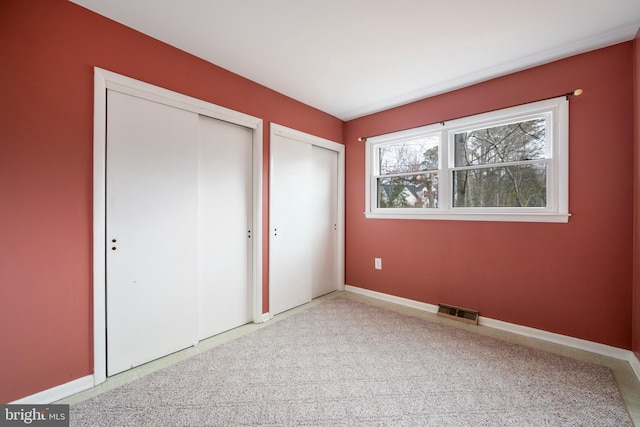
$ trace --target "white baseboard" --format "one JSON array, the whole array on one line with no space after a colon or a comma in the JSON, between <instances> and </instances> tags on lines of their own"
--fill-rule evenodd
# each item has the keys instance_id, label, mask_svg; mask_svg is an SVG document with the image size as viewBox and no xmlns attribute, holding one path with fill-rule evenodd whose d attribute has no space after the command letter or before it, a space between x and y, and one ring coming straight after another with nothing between
<instances>
[{"instance_id":1,"label":"white baseboard","mask_svg":"<svg viewBox=\"0 0 640 427\"><path fill-rule=\"evenodd\" d=\"M640 361L636 356L634 353L632 353L629 360L631 367L635 373L637 378L640 380Z\"/></svg>"},{"instance_id":2,"label":"white baseboard","mask_svg":"<svg viewBox=\"0 0 640 427\"><path fill-rule=\"evenodd\" d=\"M349 285L345 285L345 291L363 295L384 301L394 303L416 309L432 313L437 313L439 306L404 298L356 287Z\"/></svg>"},{"instance_id":3,"label":"white baseboard","mask_svg":"<svg viewBox=\"0 0 640 427\"><path fill-rule=\"evenodd\" d=\"M479 320L480 325L521 335L578 349L622 360L628 360L631 352L627 350L603 344L581 339L533 328L506 322L481 316L480 315Z\"/></svg>"},{"instance_id":4,"label":"white baseboard","mask_svg":"<svg viewBox=\"0 0 640 427\"><path fill-rule=\"evenodd\" d=\"M93 375L89 375L64 384L59 385L54 387L11 402L11 404L49 404L94 387L94 379Z\"/></svg>"},{"instance_id":5,"label":"white baseboard","mask_svg":"<svg viewBox=\"0 0 640 427\"><path fill-rule=\"evenodd\" d=\"M273 316L270 315L270 312L266 312L268 313L263 313L256 323L263 323L268 321L272 319Z\"/></svg>"},{"instance_id":6,"label":"white baseboard","mask_svg":"<svg viewBox=\"0 0 640 427\"><path fill-rule=\"evenodd\" d=\"M479 319L479 325L496 329L503 330L508 332L562 345L629 362L638 379L640 380L640 362L632 351L555 333L480 316ZM437 305L430 304L395 296L352 286L347 284L344 290L350 292L401 305L432 313L437 313L438 309Z\"/></svg>"}]
</instances>

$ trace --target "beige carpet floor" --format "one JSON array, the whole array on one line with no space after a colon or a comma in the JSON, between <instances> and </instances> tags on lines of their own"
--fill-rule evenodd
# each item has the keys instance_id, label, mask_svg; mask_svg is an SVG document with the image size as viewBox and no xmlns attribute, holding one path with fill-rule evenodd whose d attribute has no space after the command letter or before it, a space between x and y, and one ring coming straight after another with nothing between
<instances>
[{"instance_id":1,"label":"beige carpet floor","mask_svg":"<svg viewBox=\"0 0 640 427\"><path fill-rule=\"evenodd\" d=\"M315 306L184 361L71 406L71 426L290 426L294 425L353 426L633 426L611 372L608 368L541 351L344 298L327 299Z\"/></svg>"}]
</instances>

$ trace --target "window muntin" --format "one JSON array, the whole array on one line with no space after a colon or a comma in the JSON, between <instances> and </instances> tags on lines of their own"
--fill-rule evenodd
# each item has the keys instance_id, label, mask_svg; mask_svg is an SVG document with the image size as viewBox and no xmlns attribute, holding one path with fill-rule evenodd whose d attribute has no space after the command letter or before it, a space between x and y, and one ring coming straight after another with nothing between
<instances>
[{"instance_id":1,"label":"window muntin","mask_svg":"<svg viewBox=\"0 0 640 427\"><path fill-rule=\"evenodd\" d=\"M367 208L365 213L368 218L460 219L479 220L567 222L568 215L568 101L563 97L464 118L440 124L369 138L367 142Z\"/></svg>"}]
</instances>

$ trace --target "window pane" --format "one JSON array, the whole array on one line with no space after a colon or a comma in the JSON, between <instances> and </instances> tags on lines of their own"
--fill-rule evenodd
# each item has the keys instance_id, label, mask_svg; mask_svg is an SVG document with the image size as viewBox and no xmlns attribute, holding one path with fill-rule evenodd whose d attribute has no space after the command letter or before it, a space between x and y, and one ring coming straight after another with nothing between
<instances>
[{"instance_id":1,"label":"window pane","mask_svg":"<svg viewBox=\"0 0 640 427\"><path fill-rule=\"evenodd\" d=\"M545 158L545 119L541 118L522 122L454 134L455 166L467 166L508 162L539 159Z\"/></svg>"},{"instance_id":2,"label":"window pane","mask_svg":"<svg viewBox=\"0 0 640 427\"><path fill-rule=\"evenodd\" d=\"M378 194L378 208L436 208L438 204L438 173L427 173L425 174L398 177L378 178L377 190Z\"/></svg>"},{"instance_id":3,"label":"window pane","mask_svg":"<svg viewBox=\"0 0 640 427\"><path fill-rule=\"evenodd\" d=\"M531 164L505 167L496 167L457 171L453 171L453 187L454 207L546 207L546 163Z\"/></svg>"},{"instance_id":4,"label":"window pane","mask_svg":"<svg viewBox=\"0 0 640 427\"><path fill-rule=\"evenodd\" d=\"M439 134L430 135L411 141L395 144L382 146L378 148L379 162L379 174L382 175L424 171L438 169L439 165L439 156L438 149L440 137Z\"/></svg>"}]
</instances>

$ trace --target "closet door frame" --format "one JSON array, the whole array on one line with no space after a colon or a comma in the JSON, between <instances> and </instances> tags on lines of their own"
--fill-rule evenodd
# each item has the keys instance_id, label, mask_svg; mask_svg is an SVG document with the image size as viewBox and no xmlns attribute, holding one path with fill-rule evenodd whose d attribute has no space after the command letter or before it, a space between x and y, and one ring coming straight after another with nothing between
<instances>
[{"instance_id":1,"label":"closet door frame","mask_svg":"<svg viewBox=\"0 0 640 427\"><path fill-rule=\"evenodd\" d=\"M273 141L275 136L285 137L296 141L300 143L305 143L337 152L338 171L337 184L337 246L336 251L338 276L337 280L339 292L345 289L344 271L345 211L345 146L342 144L286 127L272 122L270 125L270 141ZM270 167L269 171L270 177L273 172L272 157L270 154ZM269 236L272 237L272 228L270 223L269 228Z\"/></svg>"},{"instance_id":2,"label":"closet door frame","mask_svg":"<svg viewBox=\"0 0 640 427\"><path fill-rule=\"evenodd\" d=\"M252 146L253 152L253 190L252 267L252 273L250 289L252 305L251 310L253 323L261 323L268 320L268 314L262 314L262 219L263 123L262 119L133 79L98 67L94 67L94 122L93 145L93 310L94 364L93 381L95 386L105 381L107 361L106 354L106 205L106 121L107 117L106 104L107 89L116 91L190 111L198 114L236 124L253 130Z\"/></svg>"}]
</instances>

